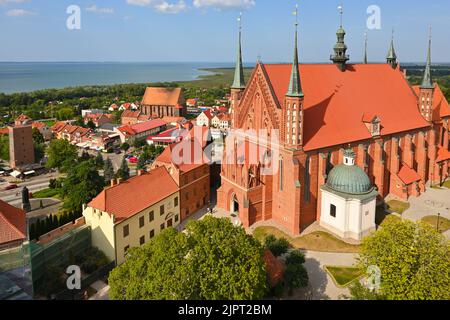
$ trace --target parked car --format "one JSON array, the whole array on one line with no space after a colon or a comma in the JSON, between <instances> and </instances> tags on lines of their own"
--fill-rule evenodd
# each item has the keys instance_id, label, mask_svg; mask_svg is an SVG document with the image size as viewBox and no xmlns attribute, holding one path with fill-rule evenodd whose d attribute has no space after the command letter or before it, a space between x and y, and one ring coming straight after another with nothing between
<instances>
[{"instance_id":1,"label":"parked car","mask_svg":"<svg viewBox=\"0 0 450 320\"><path fill-rule=\"evenodd\" d=\"M133 157L129 157L127 160L128 162L133 163L133 164L138 163L138 158L131 156Z\"/></svg>"},{"instance_id":2,"label":"parked car","mask_svg":"<svg viewBox=\"0 0 450 320\"><path fill-rule=\"evenodd\" d=\"M11 184L7 186L6 185L5 190L10 190L18 188L18 185L14 184Z\"/></svg>"}]
</instances>

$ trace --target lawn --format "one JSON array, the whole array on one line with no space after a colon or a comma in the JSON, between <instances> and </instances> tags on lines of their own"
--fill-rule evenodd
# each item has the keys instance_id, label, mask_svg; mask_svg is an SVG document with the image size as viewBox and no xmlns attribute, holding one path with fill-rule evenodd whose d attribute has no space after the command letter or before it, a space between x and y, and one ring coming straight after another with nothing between
<instances>
[{"instance_id":1,"label":"lawn","mask_svg":"<svg viewBox=\"0 0 450 320\"><path fill-rule=\"evenodd\" d=\"M386 212L382 206L378 206L376 209L376 213L375 220L376 225L380 226L387 221L391 219L395 219L397 220L401 219L401 218L397 216Z\"/></svg>"},{"instance_id":2,"label":"lawn","mask_svg":"<svg viewBox=\"0 0 450 320\"><path fill-rule=\"evenodd\" d=\"M439 231L441 232L445 232L450 229L450 220L445 218L441 216L440 218L439 216ZM434 227L438 226L437 225L438 216L436 215L432 215L434 216L427 216L423 218L422 217L422 221L429 224Z\"/></svg>"},{"instance_id":3,"label":"lawn","mask_svg":"<svg viewBox=\"0 0 450 320\"><path fill-rule=\"evenodd\" d=\"M447 181L443 183L443 187L448 188L450 189L450 180Z\"/></svg>"},{"instance_id":4,"label":"lawn","mask_svg":"<svg viewBox=\"0 0 450 320\"><path fill-rule=\"evenodd\" d=\"M401 214L408 209L409 209L410 205L409 203L396 200L390 200L392 201L388 201L387 204L388 210Z\"/></svg>"},{"instance_id":5,"label":"lawn","mask_svg":"<svg viewBox=\"0 0 450 320\"><path fill-rule=\"evenodd\" d=\"M326 232L318 231L302 236L293 238L276 228L272 227L257 227L252 235L262 243L267 235L273 235L277 238L285 237L294 248L322 252L350 252L355 253L359 252L359 246L350 244L343 241Z\"/></svg>"},{"instance_id":6,"label":"lawn","mask_svg":"<svg viewBox=\"0 0 450 320\"><path fill-rule=\"evenodd\" d=\"M59 198L59 191L58 189L54 189L48 188L35 192L33 192L33 197L34 199L45 198Z\"/></svg>"},{"instance_id":7,"label":"lawn","mask_svg":"<svg viewBox=\"0 0 450 320\"><path fill-rule=\"evenodd\" d=\"M325 266L324 268L329 274L337 286L344 287L348 286L351 283L362 276L364 273L361 269L356 267L334 266Z\"/></svg>"}]
</instances>

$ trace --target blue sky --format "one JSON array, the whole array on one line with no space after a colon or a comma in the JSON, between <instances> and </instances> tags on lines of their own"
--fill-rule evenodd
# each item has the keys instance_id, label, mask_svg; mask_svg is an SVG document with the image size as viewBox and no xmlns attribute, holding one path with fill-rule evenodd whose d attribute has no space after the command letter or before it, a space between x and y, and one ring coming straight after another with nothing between
<instances>
[{"instance_id":1,"label":"blue sky","mask_svg":"<svg viewBox=\"0 0 450 320\"><path fill-rule=\"evenodd\" d=\"M0 61L174 61L231 62L235 58L237 14L243 11L243 52L245 61L254 62L260 54L263 62L289 62L292 57L294 15L292 14L295 3L300 3L300 57L303 62L327 62L336 39L334 35L339 23L337 7L341 2L344 7L344 27L347 32L346 41L352 61L362 61L368 6L377 4L381 11L381 30L368 30L370 61L383 61L388 49L392 28L395 28L396 47L400 62L421 62L425 60L429 25L433 24L433 62L450 62L449 20L450 1L446 0L301 0L65 0L0 0ZM70 5L78 5L81 9L81 30L67 30L66 25L67 15L66 8Z\"/></svg>"}]
</instances>

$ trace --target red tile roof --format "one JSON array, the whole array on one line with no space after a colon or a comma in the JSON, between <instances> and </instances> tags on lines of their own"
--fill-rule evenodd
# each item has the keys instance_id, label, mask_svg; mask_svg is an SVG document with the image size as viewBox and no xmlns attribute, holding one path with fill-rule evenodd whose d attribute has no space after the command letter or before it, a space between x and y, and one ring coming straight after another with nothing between
<instances>
[{"instance_id":1,"label":"red tile roof","mask_svg":"<svg viewBox=\"0 0 450 320\"><path fill-rule=\"evenodd\" d=\"M116 224L135 215L166 198L178 191L177 185L165 167L158 167L148 173L138 176L132 178L115 186L107 188L89 203L88 206L107 213L116 217Z\"/></svg>"},{"instance_id":2,"label":"red tile roof","mask_svg":"<svg viewBox=\"0 0 450 320\"><path fill-rule=\"evenodd\" d=\"M402 167L397 175L400 179L405 185L409 185L413 183L421 180L421 178L419 174L414 170L404 163L403 163Z\"/></svg>"},{"instance_id":3,"label":"red tile roof","mask_svg":"<svg viewBox=\"0 0 450 320\"><path fill-rule=\"evenodd\" d=\"M445 97L445 96L437 83L435 83L435 88L433 98L433 121L439 121L444 117L450 117L450 107L448 102ZM418 98L419 96L420 90L420 86L413 86L414 91L416 94Z\"/></svg>"},{"instance_id":4,"label":"red tile roof","mask_svg":"<svg viewBox=\"0 0 450 320\"><path fill-rule=\"evenodd\" d=\"M442 147L441 147L438 149L436 162L438 163L441 162L448 160L450 160L450 151Z\"/></svg>"},{"instance_id":5,"label":"red tile roof","mask_svg":"<svg viewBox=\"0 0 450 320\"><path fill-rule=\"evenodd\" d=\"M126 110L124 111L123 112L121 116L123 119L124 117L131 118L135 118L137 119L141 114L141 112L139 111Z\"/></svg>"},{"instance_id":6,"label":"red tile roof","mask_svg":"<svg viewBox=\"0 0 450 320\"><path fill-rule=\"evenodd\" d=\"M208 110L203 111L203 114L205 114L207 118L211 120L214 116L212 115L211 110L208 109Z\"/></svg>"},{"instance_id":7,"label":"red tile roof","mask_svg":"<svg viewBox=\"0 0 450 320\"><path fill-rule=\"evenodd\" d=\"M24 114L21 114L21 115L17 117L15 121L21 121L19 122L29 121L33 119L28 116Z\"/></svg>"},{"instance_id":8,"label":"red tile roof","mask_svg":"<svg viewBox=\"0 0 450 320\"><path fill-rule=\"evenodd\" d=\"M380 134L385 135L420 128L427 127L428 123L422 117L417 106L417 97L399 70L393 70L388 64L358 64L348 65L346 71L342 72L333 64L307 64L299 66L304 95L304 147L306 151L363 140L370 139L371 135L361 120L365 113L373 113L380 117L382 129ZM291 70L291 65L284 64L263 65L279 104L283 103L288 87Z\"/></svg>"},{"instance_id":9,"label":"red tile roof","mask_svg":"<svg viewBox=\"0 0 450 320\"><path fill-rule=\"evenodd\" d=\"M130 135L134 135L146 132L147 131L160 127L166 126L166 122L165 122L161 119L156 119L136 124L132 125L126 125L119 128L118 130L126 134Z\"/></svg>"},{"instance_id":10,"label":"red tile roof","mask_svg":"<svg viewBox=\"0 0 450 320\"><path fill-rule=\"evenodd\" d=\"M42 128L46 126L46 124L41 122L33 122L32 127L33 128L41 129Z\"/></svg>"},{"instance_id":11,"label":"red tile roof","mask_svg":"<svg viewBox=\"0 0 450 320\"><path fill-rule=\"evenodd\" d=\"M4 201L0 200L0 244L4 244L15 241L20 240L26 240L26 215L24 211L10 205Z\"/></svg>"},{"instance_id":12,"label":"red tile roof","mask_svg":"<svg viewBox=\"0 0 450 320\"><path fill-rule=\"evenodd\" d=\"M143 105L169 106L176 106L182 102L182 88L162 88L148 87L145 92L142 102Z\"/></svg>"},{"instance_id":13,"label":"red tile roof","mask_svg":"<svg viewBox=\"0 0 450 320\"><path fill-rule=\"evenodd\" d=\"M0 128L0 135L9 135L9 131L8 128Z\"/></svg>"}]
</instances>

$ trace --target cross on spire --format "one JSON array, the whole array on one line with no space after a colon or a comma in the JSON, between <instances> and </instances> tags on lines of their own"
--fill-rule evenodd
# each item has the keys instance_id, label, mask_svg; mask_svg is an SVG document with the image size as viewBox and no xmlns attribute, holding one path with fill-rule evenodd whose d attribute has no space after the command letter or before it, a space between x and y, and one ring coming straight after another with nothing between
<instances>
[{"instance_id":1,"label":"cross on spire","mask_svg":"<svg viewBox=\"0 0 450 320\"><path fill-rule=\"evenodd\" d=\"M342 29L343 25L343 6L342 4L338 6L338 10L340 15L340 26Z\"/></svg>"}]
</instances>

